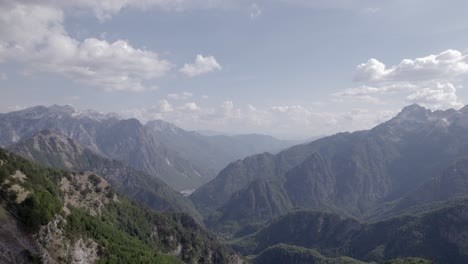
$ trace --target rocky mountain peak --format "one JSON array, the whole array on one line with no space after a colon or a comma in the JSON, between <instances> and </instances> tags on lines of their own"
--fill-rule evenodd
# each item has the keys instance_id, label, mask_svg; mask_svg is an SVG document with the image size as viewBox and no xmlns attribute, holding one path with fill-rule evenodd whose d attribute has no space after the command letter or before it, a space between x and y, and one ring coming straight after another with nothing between
<instances>
[{"instance_id":1,"label":"rocky mountain peak","mask_svg":"<svg viewBox=\"0 0 468 264\"><path fill-rule=\"evenodd\" d=\"M464 107L459 110L459 112L466 113L468 113L468 105L465 105Z\"/></svg>"},{"instance_id":2,"label":"rocky mountain peak","mask_svg":"<svg viewBox=\"0 0 468 264\"><path fill-rule=\"evenodd\" d=\"M88 119L100 122L105 120L114 119L120 120L123 118L116 113L103 113L93 110L85 110L81 111L77 109L70 105L55 105L57 104L48 107L42 106L36 106L13 112L8 113L7 115L13 118L23 118L27 119L34 120L50 117L51 118L62 118L64 117L76 119Z\"/></svg>"},{"instance_id":3,"label":"rocky mountain peak","mask_svg":"<svg viewBox=\"0 0 468 264\"><path fill-rule=\"evenodd\" d=\"M431 115L432 111L421 106L417 104L413 104L408 106L402 109L402 111L394 118L401 121L424 121L429 119Z\"/></svg>"},{"instance_id":4,"label":"rocky mountain peak","mask_svg":"<svg viewBox=\"0 0 468 264\"><path fill-rule=\"evenodd\" d=\"M97 121L103 121L111 119L114 119L121 120L122 118L119 114L115 113L103 113L93 110L91 110L87 109L89 110L80 111L76 111L71 115L74 117L80 119L89 119Z\"/></svg>"},{"instance_id":5,"label":"rocky mountain peak","mask_svg":"<svg viewBox=\"0 0 468 264\"><path fill-rule=\"evenodd\" d=\"M455 123L459 123L466 118L462 118L468 111L468 107L465 107L459 110L452 109L442 110L437 110L433 111L431 110L416 104L413 104L402 109L402 111L395 117L388 122L383 124L391 125L394 129L402 129L402 131L406 131L414 129L420 127L420 125L433 125L437 127L447 127ZM386 129L389 127L385 125Z\"/></svg>"}]
</instances>

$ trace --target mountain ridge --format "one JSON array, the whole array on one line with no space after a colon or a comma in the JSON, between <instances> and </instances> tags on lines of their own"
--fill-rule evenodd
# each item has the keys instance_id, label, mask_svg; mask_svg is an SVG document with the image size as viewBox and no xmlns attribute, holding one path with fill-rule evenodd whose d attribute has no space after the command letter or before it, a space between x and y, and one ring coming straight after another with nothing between
<instances>
[{"instance_id":1,"label":"mountain ridge","mask_svg":"<svg viewBox=\"0 0 468 264\"><path fill-rule=\"evenodd\" d=\"M162 181L143 172L136 170L120 161L107 159L100 156L73 139L69 138L55 130L43 130L26 140L21 141L9 147L9 150L30 160L45 166L76 171L93 171L111 183L114 188L129 197L148 206L153 209L161 211L186 212L198 219L201 218L191 203L184 198L181 194L173 190Z\"/></svg>"},{"instance_id":2,"label":"mountain ridge","mask_svg":"<svg viewBox=\"0 0 468 264\"><path fill-rule=\"evenodd\" d=\"M219 216L234 194L244 189L257 179L262 178L283 182L292 207L302 207L318 210L330 210L344 215L365 218L367 213L380 204L393 201L416 189L419 185L441 174L444 169L457 159L468 156L468 113L451 109L444 111L432 111L417 105L412 105L405 108L392 119L369 130L359 131L351 133L340 133L305 144L294 146L275 155L258 154L233 163L221 171L216 178L195 191L190 197L203 216L215 214L217 219L224 219ZM248 208L249 200L237 201L237 208ZM247 219L238 218L241 223ZM224 223L215 223L218 227ZM250 215L246 212L239 215Z\"/></svg>"},{"instance_id":3,"label":"mountain ridge","mask_svg":"<svg viewBox=\"0 0 468 264\"><path fill-rule=\"evenodd\" d=\"M149 122L144 125L136 119L125 119L115 114L104 114L90 110L80 112L70 106L53 105L49 107L38 106L8 113L0 114L0 147L6 147L27 138L44 129L56 129L67 136L76 140L105 158L121 160L138 169L160 178L178 191L183 191L195 189L215 176L218 171L230 162L251 154L257 151L277 151L293 144L293 142L276 140L265 136L261 137L270 139L264 143L259 140L254 140L232 137L209 137L186 131L172 124L162 121ZM154 124L160 122L164 127L155 130ZM233 148L232 152L226 150ZM273 141L273 147L269 146Z\"/></svg>"}]
</instances>

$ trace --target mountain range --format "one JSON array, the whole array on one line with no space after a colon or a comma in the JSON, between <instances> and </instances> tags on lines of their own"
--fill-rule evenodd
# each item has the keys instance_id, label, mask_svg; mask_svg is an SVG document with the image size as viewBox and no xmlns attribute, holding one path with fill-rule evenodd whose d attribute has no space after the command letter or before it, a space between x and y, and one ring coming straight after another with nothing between
<instances>
[{"instance_id":1,"label":"mountain range","mask_svg":"<svg viewBox=\"0 0 468 264\"><path fill-rule=\"evenodd\" d=\"M70 170L77 172L87 171L91 171L101 176L114 188L129 198L146 205L153 209L160 211L183 212L188 213L197 219L201 218L190 201L186 199L179 193L175 191L161 180L146 173L135 169L120 161L107 159L102 157L85 147L75 140L67 137L54 130L42 130L28 139L17 143L9 147L9 150L19 155L44 166Z\"/></svg>"},{"instance_id":2,"label":"mountain range","mask_svg":"<svg viewBox=\"0 0 468 264\"><path fill-rule=\"evenodd\" d=\"M79 112L68 106L37 107L0 115L0 145L28 160L2 150L0 162L1 203L0 218L7 227L0 230L4 237L18 237L19 241L0 239L1 258L9 260L17 258L25 263L46 257L59 262L65 259L72 260L78 252L84 252L89 262L99 261L112 262L114 256L138 258L142 261L157 260L162 263L243 263L362 263L408 264L449 263L462 264L468 261L468 106L457 110L433 111L418 105L409 105L393 118L368 130L340 133L304 143L278 140L265 135L203 135L160 120L153 120L144 125L135 119L124 119L115 115L92 112Z\"/></svg>"},{"instance_id":3,"label":"mountain range","mask_svg":"<svg viewBox=\"0 0 468 264\"><path fill-rule=\"evenodd\" d=\"M39 106L0 115L0 147L7 147L21 140L26 140L44 129L54 129L68 137L74 139L84 146L105 158L123 161L129 165L137 169L159 178L178 191L195 189L215 176L218 171L230 162L258 152L271 151L278 151L295 143L291 141L281 141L268 136L258 135L232 136L203 136L195 132L188 132L164 121L151 121L144 125L135 119L124 119L115 114L103 114L93 111L80 112L69 106L62 106L54 105L49 107ZM227 151L230 147L234 151Z\"/></svg>"},{"instance_id":4,"label":"mountain range","mask_svg":"<svg viewBox=\"0 0 468 264\"><path fill-rule=\"evenodd\" d=\"M448 186L459 188L455 193L462 195L467 194L468 189L459 184L464 175L447 172L449 166L468 155L468 106L459 110L433 111L417 105L412 105L405 108L395 117L369 130L338 134L320 139L310 143L294 146L275 155L267 153L251 156L231 164L221 171L217 177L194 192L190 197L199 211L206 217L208 225L224 233L232 234L247 223L267 221L296 207L328 211L365 220L368 216L380 211L386 211L382 207L398 201L406 205L394 205L399 208L411 206L404 201L416 200L410 196L422 185L437 187L438 183L429 183L434 177L438 177L446 171L447 184L445 194L427 191L425 201L419 202L431 202L437 200L436 195L448 197L454 193Z\"/></svg>"}]
</instances>

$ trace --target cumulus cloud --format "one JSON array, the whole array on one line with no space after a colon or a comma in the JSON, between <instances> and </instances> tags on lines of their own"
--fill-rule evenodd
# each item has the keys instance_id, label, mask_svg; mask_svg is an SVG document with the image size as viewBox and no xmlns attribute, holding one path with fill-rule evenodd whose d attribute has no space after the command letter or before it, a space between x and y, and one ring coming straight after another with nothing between
<instances>
[{"instance_id":1,"label":"cumulus cloud","mask_svg":"<svg viewBox=\"0 0 468 264\"><path fill-rule=\"evenodd\" d=\"M168 113L174 111L174 110L172 106L168 101L164 99L158 102L157 108L160 113Z\"/></svg>"},{"instance_id":2,"label":"cumulus cloud","mask_svg":"<svg viewBox=\"0 0 468 264\"><path fill-rule=\"evenodd\" d=\"M468 75L468 54L452 49L436 54L414 59L403 59L399 64L389 67L383 63L376 59L370 59L366 62L357 66L354 80L365 84L358 87L350 88L331 94L336 98L347 98L375 104L390 103L389 96L396 96L402 102L406 102L417 103L433 109L442 109L454 107L458 107L462 105L456 93L457 91L456 84L461 77Z\"/></svg>"},{"instance_id":3,"label":"cumulus cloud","mask_svg":"<svg viewBox=\"0 0 468 264\"><path fill-rule=\"evenodd\" d=\"M0 61L15 61L27 64L30 71L41 71L61 74L75 81L104 89L108 91L122 90L131 91L140 91L150 89L155 89L155 85L148 85L146 82L165 76L172 67L170 62L160 59L156 53L146 50L132 47L127 41L121 40L110 42L93 38L88 38L81 42L69 36L63 26L64 15L62 10L51 6L43 6L32 4L0 4L0 22L2 26L0 30Z\"/></svg>"},{"instance_id":4,"label":"cumulus cloud","mask_svg":"<svg viewBox=\"0 0 468 264\"><path fill-rule=\"evenodd\" d=\"M455 86L451 83L437 83L432 87L425 87L417 90L406 98L408 102L420 104L428 107L436 109L451 108L455 108L463 106L463 105L459 100L456 94L456 90Z\"/></svg>"},{"instance_id":5,"label":"cumulus cloud","mask_svg":"<svg viewBox=\"0 0 468 264\"><path fill-rule=\"evenodd\" d=\"M190 103L186 103L181 107L178 109L185 111L191 112L195 112L200 110L200 107L194 102L188 102Z\"/></svg>"},{"instance_id":6,"label":"cumulus cloud","mask_svg":"<svg viewBox=\"0 0 468 264\"><path fill-rule=\"evenodd\" d=\"M205 57L202 55L198 54L196 57L195 62L191 64L186 63L179 71L190 77L194 77L200 75L214 71L223 69L222 68L220 64L219 64L213 56L209 56Z\"/></svg>"},{"instance_id":7,"label":"cumulus cloud","mask_svg":"<svg viewBox=\"0 0 468 264\"><path fill-rule=\"evenodd\" d=\"M368 82L399 81L419 81L438 80L457 77L468 73L468 63L467 54L456 50L447 50L438 54L414 59L404 59L397 65L387 68L385 64L375 59L371 59L364 63L357 66L357 70L355 78L356 81Z\"/></svg>"}]
</instances>

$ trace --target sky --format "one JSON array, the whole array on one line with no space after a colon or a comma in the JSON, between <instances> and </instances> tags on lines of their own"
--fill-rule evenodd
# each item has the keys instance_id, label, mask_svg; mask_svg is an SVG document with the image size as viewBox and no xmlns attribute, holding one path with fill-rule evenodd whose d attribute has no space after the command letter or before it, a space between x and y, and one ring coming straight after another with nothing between
<instances>
[{"instance_id":1,"label":"sky","mask_svg":"<svg viewBox=\"0 0 468 264\"><path fill-rule=\"evenodd\" d=\"M0 112L9 112L37 105L69 104L81 110L92 109L102 112L115 112L126 118L134 117L144 122L154 119L163 119L189 130L209 130L232 134L247 133L262 133L284 138L305 138L345 131L368 129L392 117L408 104L416 103L434 110L461 107L468 102L468 93L465 88L468 80L468 0L277 0L260 1L240 0L26 0L0 1Z\"/></svg>"}]
</instances>

